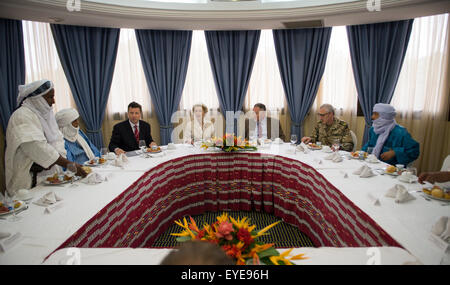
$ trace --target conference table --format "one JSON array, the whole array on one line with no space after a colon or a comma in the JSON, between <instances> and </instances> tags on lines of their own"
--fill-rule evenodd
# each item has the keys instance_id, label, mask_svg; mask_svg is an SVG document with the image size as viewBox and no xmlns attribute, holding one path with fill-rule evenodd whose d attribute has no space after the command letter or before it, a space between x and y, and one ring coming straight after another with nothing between
<instances>
[{"instance_id":1,"label":"conference table","mask_svg":"<svg viewBox=\"0 0 450 285\"><path fill-rule=\"evenodd\" d=\"M346 152L338 152L345 158L340 163L325 159L330 154L319 150L304 152L287 143L277 144L273 143L254 151L228 153L212 149L205 150L191 145L176 144L174 150L162 145L163 152L146 157L138 155L127 158L128 162L119 167L110 162L106 165L91 168L106 181L90 185L82 180L57 186L39 185L31 190L34 197L29 203L26 211L21 212L19 222L0 218L0 231L19 234L16 244L0 254L0 264L67 264L73 261L74 251L81 259L81 264L158 264L172 249L151 248L151 243L177 219L210 211L242 210L268 212L297 227L313 241L315 248L295 248L291 254L305 253L309 259L294 262L298 264L440 264L446 256L444 244L431 234L431 228L439 218L450 214L450 203L423 198L421 192L422 186L417 183L405 183L392 176L382 174L384 163L371 164L350 158ZM415 199L399 204L384 194L397 184L403 185ZM33 203L48 192L55 192L61 199L56 207L46 208ZM352 173L366 163L377 175L364 179Z\"/></svg>"}]
</instances>

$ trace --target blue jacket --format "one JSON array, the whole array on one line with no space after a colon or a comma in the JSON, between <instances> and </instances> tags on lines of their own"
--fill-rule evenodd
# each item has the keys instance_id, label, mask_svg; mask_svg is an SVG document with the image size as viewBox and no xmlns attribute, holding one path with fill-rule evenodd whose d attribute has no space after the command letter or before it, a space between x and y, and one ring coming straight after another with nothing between
<instances>
[{"instance_id":1,"label":"blue jacket","mask_svg":"<svg viewBox=\"0 0 450 285\"><path fill-rule=\"evenodd\" d=\"M75 141L76 142L71 142L65 139L65 148L67 152L67 160L72 161L81 164L85 164L83 163L89 160L89 159L81 146ZM79 134L84 138L91 149L93 153L96 157L100 157L101 155L99 151L81 130L79 130Z\"/></svg>"},{"instance_id":2,"label":"blue jacket","mask_svg":"<svg viewBox=\"0 0 450 285\"><path fill-rule=\"evenodd\" d=\"M418 158L420 154L420 144L414 140L405 128L399 125L396 125L389 135L384 145L380 155L385 152L389 151L391 149L395 151L395 157L390 160L385 162L393 165L398 164L402 164L406 166ZM374 131L372 126L369 131L369 140L361 149L366 152L368 147L375 147L378 137L378 135Z\"/></svg>"}]
</instances>

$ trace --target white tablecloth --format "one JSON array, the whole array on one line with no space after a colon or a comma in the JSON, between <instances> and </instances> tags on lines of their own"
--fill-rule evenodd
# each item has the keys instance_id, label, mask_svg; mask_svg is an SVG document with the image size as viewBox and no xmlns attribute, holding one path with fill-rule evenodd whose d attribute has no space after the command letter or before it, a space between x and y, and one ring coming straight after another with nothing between
<instances>
[{"instance_id":1,"label":"white tablecloth","mask_svg":"<svg viewBox=\"0 0 450 285\"><path fill-rule=\"evenodd\" d=\"M109 165L93 169L108 177L108 181L95 185L88 185L78 181L74 186L66 183L65 187L40 185L32 190L35 201L49 191L53 191L63 198L63 207L49 214L44 213L44 208L30 203L29 209L19 214L23 218L16 222L0 219L0 231L21 232L22 239L12 248L0 254L0 264L41 264L47 256L72 235L86 222L127 188L146 171L159 164L174 158L187 155L194 155L206 151L190 146L178 145L176 150L164 150L160 157L146 158L138 156L128 158L129 162L122 168ZM444 202L424 200L420 193L414 192L415 200L402 204L395 203L393 199L384 197L387 190L396 184L402 184L412 191L421 189L420 185L403 183L392 177L386 175L367 178L361 178L351 173L362 165L361 161L344 159L340 164L324 159L328 154L318 151L312 151L307 154L300 152L293 152L294 148L288 144L277 145L273 144L269 147L259 150L259 152L283 156L301 161L312 166L362 210L366 213L407 250L421 262L425 264L440 264L444 250L429 239L431 227L440 216L450 216L450 205L443 206ZM332 263L343 263L354 260L357 265L364 261L358 259L347 259L345 255L352 256L354 251L360 250L365 252L363 248L327 248L323 253L324 258L319 257L309 258L308 264ZM127 249L131 253L143 254L155 251L152 249ZM307 249L314 256L322 256L320 249ZM337 254L335 259L325 258L328 255L332 256L336 250L343 254ZM95 252L99 249L81 249L89 256L88 252ZM367 164L373 168L381 168L383 164ZM399 264L406 260L389 259L394 263ZM373 198L378 198L381 205L374 205ZM115 249L113 251L122 252L126 249ZM348 173L348 178L344 178L344 173ZM156 257L153 264L158 262Z\"/></svg>"}]
</instances>

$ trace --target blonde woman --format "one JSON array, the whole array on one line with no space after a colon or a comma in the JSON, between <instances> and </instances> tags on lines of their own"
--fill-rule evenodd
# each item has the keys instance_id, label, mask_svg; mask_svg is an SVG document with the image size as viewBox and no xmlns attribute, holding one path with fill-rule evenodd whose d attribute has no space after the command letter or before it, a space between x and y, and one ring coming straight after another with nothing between
<instances>
[{"instance_id":1,"label":"blonde woman","mask_svg":"<svg viewBox=\"0 0 450 285\"><path fill-rule=\"evenodd\" d=\"M185 143L193 143L196 141L206 140L211 138L214 134L214 127L213 123L209 120L204 118L207 112L208 112L208 108L203 104L195 104L192 109L193 116L192 120L187 122L184 129L183 134L183 139Z\"/></svg>"}]
</instances>

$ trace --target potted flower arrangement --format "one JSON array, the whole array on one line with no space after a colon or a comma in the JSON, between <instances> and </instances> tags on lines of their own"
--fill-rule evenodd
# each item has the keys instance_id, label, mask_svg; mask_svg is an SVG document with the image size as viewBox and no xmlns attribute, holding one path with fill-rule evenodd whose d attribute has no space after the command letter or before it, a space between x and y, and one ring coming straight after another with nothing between
<instances>
[{"instance_id":1,"label":"potted flower arrangement","mask_svg":"<svg viewBox=\"0 0 450 285\"><path fill-rule=\"evenodd\" d=\"M212 224L206 224L200 229L191 216L189 223L184 217L182 221L175 221L176 224L183 228L183 232L171 234L177 237L177 242L183 242L193 240L197 240L209 242L219 245L224 250L227 255L235 260L237 265L254 264L283 265L292 265L291 260L305 259L304 254L288 257L292 249L288 250L281 254L274 248L274 244L265 244L257 240L259 237L265 235L268 230L277 225L280 221L274 223L258 231L255 230L256 226L249 224L249 220L245 217L237 220L225 213L217 217L217 221Z\"/></svg>"},{"instance_id":2,"label":"potted flower arrangement","mask_svg":"<svg viewBox=\"0 0 450 285\"><path fill-rule=\"evenodd\" d=\"M222 137L215 137L203 143L201 147L206 149L210 147L214 147L219 148L224 151L227 152L247 150L257 150L257 147L255 146L250 145L248 141L239 137L237 137L233 134L226 134Z\"/></svg>"}]
</instances>

